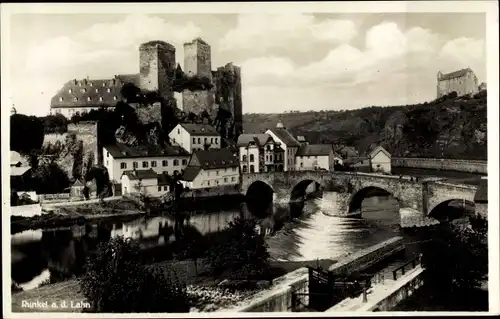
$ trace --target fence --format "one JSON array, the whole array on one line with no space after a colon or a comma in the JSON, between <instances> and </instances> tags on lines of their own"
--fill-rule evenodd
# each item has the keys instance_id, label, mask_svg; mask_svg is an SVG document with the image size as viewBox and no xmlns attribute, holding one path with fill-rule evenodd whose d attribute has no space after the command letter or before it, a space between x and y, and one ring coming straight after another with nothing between
<instances>
[{"instance_id":1,"label":"fence","mask_svg":"<svg viewBox=\"0 0 500 319\"><path fill-rule=\"evenodd\" d=\"M69 201L70 199L70 194L68 193L58 193L56 194L38 194L38 196L40 203L45 202L52 202L65 201Z\"/></svg>"},{"instance_id":2,"label":"fence","mask_svg":"<svg viewBox=\"0 0 500 319\"><path fill-rule=\"evenodd\" d=\"M415 268L415 267L421 263L420 255L416 257L410 260L404 264L398 267L392 271L393 276L393 280L397 280L398 276L398 272L400 272L402 277L404 274L405 276L406 270L410 270ZM411 265L411 268L408 267Z\"/></svg>"}]
</instances>

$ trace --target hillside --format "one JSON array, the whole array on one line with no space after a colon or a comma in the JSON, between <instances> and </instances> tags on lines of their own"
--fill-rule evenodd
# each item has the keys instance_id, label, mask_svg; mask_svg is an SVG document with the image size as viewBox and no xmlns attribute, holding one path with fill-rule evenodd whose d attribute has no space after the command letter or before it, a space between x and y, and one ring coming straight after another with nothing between
<instances>
[{"instance_id":1,"label":"hillside","mask_svg":"<svg viewBox=\"0 0 500 319\"><path fill-rule=\"evenodd\" d=\"M487 93L483 91L472 97L457 97L453 94L428 103L413 105L385 107L368 107L356 110L342 111L299 112L280 114L244 114L244 129L246 133L262 132L269 128L274 127L279 119L295 135L304 135L312 143L331 143L339 146L344 145L353 146L362 154L373 144L380 144L395 156L434 157L473 159L487 159L487 139L486 118L487 112L486 101Z\"/></svg>"}]
</instances>

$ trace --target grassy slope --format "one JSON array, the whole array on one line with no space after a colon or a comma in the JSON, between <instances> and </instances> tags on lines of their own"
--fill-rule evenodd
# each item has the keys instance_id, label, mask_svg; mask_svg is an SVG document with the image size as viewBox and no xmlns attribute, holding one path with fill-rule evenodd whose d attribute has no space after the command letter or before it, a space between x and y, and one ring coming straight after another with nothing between
<instances>
[{"instance_id":1,"label":"grassy slope","mask_svg":"<svg viewBox=\"0 0 500 319\"><path fill-rule=\"evenodd\" d=\"M486 159L486 92L473 98L448 98L438 101L414 105L385 107L369 107L361 109L346 111L329 111L276 114L244 114L244 128L247 133L262 132L276 125L277 121L281 119L285 126L296 135L305 135L311 143L330 143L355 146L358 151L363 152L373 143L380 143L396 156L439 157L447 157L473 159Z\"/></svg>"}]
</instances>

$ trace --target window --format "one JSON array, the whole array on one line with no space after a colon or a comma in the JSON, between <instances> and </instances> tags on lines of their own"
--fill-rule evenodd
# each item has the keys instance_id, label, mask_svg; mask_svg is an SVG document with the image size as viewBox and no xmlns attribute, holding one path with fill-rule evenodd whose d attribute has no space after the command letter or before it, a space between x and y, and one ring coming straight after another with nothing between
<instances>
[{"instance_id":1,"label":"window","mask_svg":"<svg viewBox=\"0 0 500 319\"><path fill-rule=\"evenodd\" d=\"M234 172L236 172L237 168L236 170L236 167L233 167L232 170Z\"/></svg>"},{"instance_id":2,"label":"window","mask_svg":"<svg viewBox=\"0 0 500 319\"><path fill-rule=\"evenodd\" d=\"M182 165L187 165L187 159L183 159L182 161Z\"/></svg>"},{"instance_id":3,"label":"window","mask_svg":"<svg viewBox=\"0 0 500 319\"><path fill-rule=\"evenodd\" d=\"M68 92L69 93L71 94L72 93L72 89L69 89Z\"/></svg>"},{"instance_id":4,"label":"window","mask_svg":"<svg viewBox=\"0 0 500 319\"><path fill-rule=\"evenodd\" d=\"M210 140L211 144L215 143L214 142L212 137Z\"/></svg>"},{"instance_id":5,"label":"window","mask_svg":"<svg viewBox=\"0 0 500 319\"><path fill-rule=\"evenodd\" d=\"M95 90L95 93L99 93L99 89L97 87Z\"/></svg>"},{"instance_id":6,"label":"window","mask_svg":"<svg viewBox=\"0 0 500 319\"><path fill-rule=\"evenodd\" d=\"M228 182L228 178L226 177L224 177L224 182L227 183Z\"/></svg>"},{"instance_id":7,"label":"window","mask_svg":"<svg viewBox=\"0 0 500 319\"><path fill-rule=\"evenodd\" d=\"M303 167L303 163L301 161L300 166L301 167Z\"/></svg>"},{"instance_id":8,"label":"window","mask_svg":"<svg viewBox=\"0 0 500 319\"><path fill-rule=\"evenodd\" d=\"M271 146L270 145L266 145L268 146L266 147L269 152L271 150Z\"/></svg>"},{"instance_id":9,"label":"window","mask_svg":"<svg viewBox=\"0 0 500 319\"><path fill-rule=\"evenodd\" d=\"M59 101L62 102L63 101L63 97L59 97Z\"/></svg>"},{"instance_id":10,"label":"window","mask_svg":"<svg viewBox=\"0 0 500 319\"><path fill-rule=\"evenodd\" d=\"M105 81L104 83L103 81L102 86L105 87L106 85Z\"/></svg>"},{"instance_id":11,"label":"window","mask_svg":"<svg viewBox=\"0 0 500 319\"><path fill-rule=\"evenodd\" d=\"M227 166L224 170L224 172L227 172Z\"/></svg>"},{"instance_id":12,"label":"window","mask_svg":"<svg viewBox=\"0 0 500 319\"><path fill-rule=\"evenodd\" d=\"M162 166L164 167L168 166L168 160L162 160Z\"/></svg>"},{"instance_id":13,"label":"window","mask_svg":"<svg viewBox=\"0 0 500 319\"><path fill-rule=\"evenodd\" d=\"M192 143L195 144L196 144L196 138L193 137L192 139Z\"/></svg>"},{"instance_id":14,"label":"window","mask_svg":"<svg viewBox=\"0 0 500 319\"><path fill-rule=\"evenodd\" d=\"M218 138L215 138L215 143L217 146L218 142Z\"/></svg>"},{"instance_id":15,"label":"window","mask_svg":"<svg viewBox=\"0 0 500 319\"><path fill-rule=\"evenodd\" d=\"M113 98L116 102L117 98L115 95Z\"/></svg>"},{"instance_id":16,"label":"window","mask_svg":"<svg viewBox=\"0 0 500 319\"><path fill-rule=\"evenodd\" d=\"M254 165L250 165L250 173L254 173L255 171Z\"/></svg>"},{"instance_id":17,"label":"window","mask_svg":"<svg viewBox=\"0 0 500 319\"><path fill-rule=\"evenodd\" d=\"M201 138L198 138L198 144L201 144Z\"/></svg>"},{"instance_id":18,"label":"window","mask_svg":"<svg viewBox=\"0 0 500 319\"><path fill-rule=\"evenodd\" d=\"M247 171L247 166L245 165L243 165L242 169L243 173L246 173Z\"/></svg>"},{"instance_id":19,"label":"window","mask_svg":"<svg viewBox=\"0 0 500 319\"><path fill-rule=\"evenodd\" d=\"M177 134L180 134L180 129L177 129Z\"/></svg>"},{"instance_id":20,"label":"window","mask_svg":"<svg viewBox=\"0 0 500 319\"><path fill-rule=\"evenodd\" d=\"M216 180L216 184L219 185L219 180Z\"/></svg>"},{"instance_id":21,"label":"window","mask_svg":"<svg viewBox=\"0 0 500 319\"><path fill-rule=\"evenodd\" d=\"M146 168L150 165L149 164L147 161L143 161L142 163L142 167L145 168Z\"/></svg>"},{"instance_id":22,"label":"window","mask_svg":"<svg viewBox=\"0 0 500 319\"><path fill-rule=\"evenodd\" d=\"M87 97L87 101L91 101L91 97Z\"/></svg>"},{"instance_id":23,"label":"window","mask_svg":"<svg viewBox=\"0 0 500 319\"><path fill-rule=\"evenodd\" d=\"M250 162L254 162L254 154L250 154Z\"/></svg>"},{"instance_id":24,"label":"window","mask_svg":"<svg viewBox=\"0 0 500 319\"><path fill-rule=\"evenodd\" d=\"M219 170L216 170L216 176L219 176Z\"/></svg>"},{"instance_id":25,"label":"window","mask_svg":"<svg viewBox=\"0 0 500 319\"><path fill-rule=\"evenodd\" d=\"M247 155L243 155L242 157L242 161L246 162L247 160Z\"/></svg>"},{"instance_id":26,"label":"window","mask_svg":"<svg viewBox=\"0 0 500 319\"><path fill-rule=\"evenodd\" d=\"M107 92L110 93L111 91L110 87L109 89L108 87Z\"/></svg>"},{"instance_id":27,"label":"window","mask_svg":"<svg viewBox=\"0 0 500 319\"><path fill-rule=\"evenodd\" d=\"M207 175L209 178L210 174L210 171L207 171Z\"/></svg>"},{"instance_id":28,"label":"window","mask_svg":"<svg viewBox=\"0 0 500 319\"><path fill-rule=\"evenodd\" d=\"M103 101L103 97L99 97L99 101Z\"/></svg>"},{"instance_id":29,"label":"window","mask_svg":"<svg viewBox=\"0 0 500 319\"><path fill-rule=\"evenodd\" d=\"M210 180L207 181L207 186L210 186Z\"/></svg>"},{"instance_id":30,"label":"window","mask_svg":"<svg viewBox=\"0 0 500 319\"><path fill-rule=\"evenodd\" d=\"M267 162L268 160L269 162L269 156L267 155L265 157Z\"/></svg>"},{"instance_id":31,"label":"window","mask_svg":"<svg viewBox=\"0 0 500 319\"><path fill-rule=\"evenodd\" d=\"M126 169L127 167L127 166L125 162L121 162L120 164L120 168L122 169Z\"/></svg>"},{"instance_id":32,"label":"window","mask_svg":"<svg viewBox=\"0 0 500 319\"><path fill-rule=\"evenodd\" d=\"M174 167L175 166L178 166L179 164L179 160L175 159L173 162Z\"/></svg>"},{"instance_id":33,"label":"window","mask_svg":"<svg viewBox=\"0 0 500 319\"><path fill-rule=\"evenodd\" d=\"M168 191L168 186L164 186L163 190L164 188L164 191Z\"/></svg>"},{"instance_id":34,"label":"window","mask_svg":"<svg viewBox=\"0 0 500 319\"><path fill-rule=\"evenodd\" d=\"M82 93L86 93L86 88L82 88L81 91Z\"/></svg>"},{"instance_id":35,"label":"window","mask_svg":"<svg viewBox=\"0 0 500 319\"><path fill-rule=\"evenodd\" d=\"M91 86L93 86L93 83L91 82L88 84Z\"/></svg>"},{"instance_id":36,"label":"window","mask_svg":"<svg viewBox=\"0 0 500 319\"><path fill-rule=\"evenodd\" d=\"M106 160L106 166L109 166L109 160Z\"/></svg>"},{"instance_id":37,"label":"window","mask_svg":"<svg viewBox=\"0 0 500 319\"><path fill-rule=\"evenodd\" d=\"M269 157L269 161L273 161L273 157L271 154Z\"/></svg>"},{"instance_id":38,"label":"window","mask_svg":"<svg viewBox=\"0 0 500 319\"><path fill-rule=\"evenodd\" d=\"M158 190L159 192L163 189L162 188L161 186L158 186Z\"/></svg>"},{"instance_id":39,"label":"window","mask_svg":"<svg viewBox=\"0 0 500 319\"><path fill-rule=\"evenodd\" d=\"M204 143L207 144L207 138L205 136L204 141Z\"/></svg>"},{"instance_id":40,"label":"window","mask_svg":"<svg viewBox=\"0 0 500 319\"><path fill-rule=\"evenodd\" d=\"M109 157L109 152L107 150L106 155L106 157Z\"/></svg>"},{"instance_id":41,"label":"window","mask_svg":"<svg viewBox=\"0 0 500 319\"><path fill-rule=\"evenodd\" d=\"M79 98L75 97L74 96L73 101L77 102L75 101L78 101L78 99Z\"/></svg>"},{"instance_id":42,"label":"window","mask_svg":"<svg viewBox=\"0 0 500 319\"><path fill-rule=\"evenodd\" d=\"M231 178L232 183L233 182L237 179L233 176Z\"/></svg>"},{"instance_id":43,"label":"window","mask_svg":"<svg viewBox=\"0 0 500 319\"><path fill-rule=\"evenodd\" d=\"M133 162L133 167L134 169L138 168L138 162Z\"/></svg>"},{"instance_id":44,"label":"window","mask_svg":"<svg viewBox=\"0 0 500 319\"><path fill-rule=\"evenodd\" d=\"M155 161L151 161L151 167L157 167L157 162Z\"/></svg>"}]
</instances>

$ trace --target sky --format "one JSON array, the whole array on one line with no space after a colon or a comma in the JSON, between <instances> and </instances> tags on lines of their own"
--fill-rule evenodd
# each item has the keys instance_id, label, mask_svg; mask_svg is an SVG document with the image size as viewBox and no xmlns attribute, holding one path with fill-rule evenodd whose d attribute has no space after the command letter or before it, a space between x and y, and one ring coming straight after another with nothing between
<instances>
[{"instance_id":1,"label":"sky","mask_svg":"<svg viewBox=\"0 0 500 319\"><path fill-rule=\"evenodd\" d=\"M10 17L10 89L9 100L20 114L48 115L51 97L70 79L97 78L110 78L117 74L139 73L139 44L151 40L164 40L176 46L176 60L183 66L183 43L199 36L211 45L213 69L228 62L241 66L243 106L243 113L279 113L293 111L354 109L363 107L399 105L430 101L436 97L436 77L439 70L445 73L468 67L472 68L481 82L486 80L486 22L484 13L317 13L264 14L251 13L247 14L15 14Z\"/></svg>"}]
</instances>

